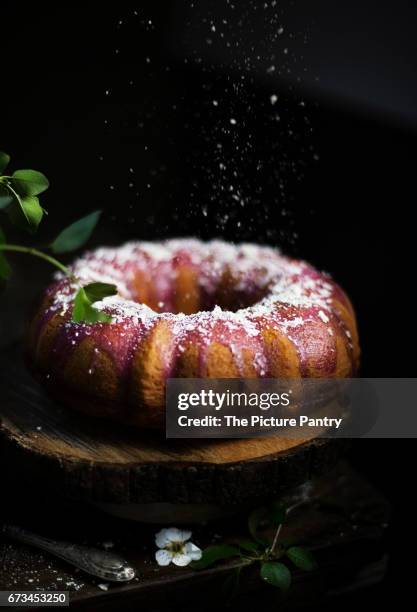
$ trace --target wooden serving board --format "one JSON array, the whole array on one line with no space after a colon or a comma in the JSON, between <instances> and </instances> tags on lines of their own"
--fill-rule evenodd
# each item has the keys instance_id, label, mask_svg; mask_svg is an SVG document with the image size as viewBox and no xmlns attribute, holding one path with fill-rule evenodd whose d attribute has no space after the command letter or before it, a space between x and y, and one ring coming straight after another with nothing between
<instances>
[{"instance_id":1,"label":"wooden serving board","mask_svg":"<svg viewBox=\"0 0 417 612\"><path fill-rule=\"evenodd\" d=\"M3 465L29 473L73 499L100 503L123 504L147 504L151 503L235 505L271 497L297 485L332 466L347 444L341 440L293 440L275 437L258 439L230 440L167 440L160 434L144 432L103 420L91 419L65 409L48 397L27 371L18 350L14 348L4 354L0 362L0 380L2 401L0 407L0 449Z\"/></svg>"}]
</instances>

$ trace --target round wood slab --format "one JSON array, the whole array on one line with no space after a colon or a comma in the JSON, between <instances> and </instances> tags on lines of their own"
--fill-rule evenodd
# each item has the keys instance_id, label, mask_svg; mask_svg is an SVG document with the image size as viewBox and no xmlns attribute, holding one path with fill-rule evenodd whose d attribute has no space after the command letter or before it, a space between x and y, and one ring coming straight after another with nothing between
<instances>
[{"instance_id":1,"label":"round wood slab","mask_svg":"<svg viewBox=\"0 0 417 612\"><path fill-rule=\"evenodd\" d=\"M126 504L172 503L179 504L214 504L225 506L259 501L281 493L332 467L346 446L343 440L265 438L234 440L167 440L161 435L152 434L104 421L92 420L63 408L49 398L27 372L20 358L9 354L1 369L1 382L3 399L0 406L0 429L1 467L21 469L37 478L42 485L51 487L74 499L97 503Z\"/></svg>"}]
</instances>

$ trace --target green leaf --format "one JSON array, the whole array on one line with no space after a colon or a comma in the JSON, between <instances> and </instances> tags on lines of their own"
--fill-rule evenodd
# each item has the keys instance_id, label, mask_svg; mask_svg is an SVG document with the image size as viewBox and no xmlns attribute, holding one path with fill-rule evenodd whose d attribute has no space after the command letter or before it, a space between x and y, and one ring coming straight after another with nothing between
<instances>
[{"instance_id":1,"label":"green leaf","mask_svg":"<svg viewBox=\"0 0 417 612\"><path fill-rule=\"evenodd\" d=\"M282 563L278 562L264 562L261 567L261 576L263 580L270 584L279 588L284 592L288 590L290 586L291 582L291 573L289 569Z\"/></svg>"},{"instance_id":2,"label":"green leaf","mask_svg":"<svg viewBox=\"0 0 417 612\"><path fill-rule=\"evenodd\" d=\"M111 316L93 307L83 287L77 291L74 301L72 316L72 320L77 323L81 323L82 322L91 324L99 322L108 323L112 320Z\"/></svg>"},{"instance_id":3,"label":"green leaf","mask_svg":"<svg viewBox=\"0 0 417 612\"><path fill-rule=\"evenodd\" d=\"M11 274L11 268L3 252L0 249L0 280L8 280ZM0 245L5 243L6 239L2 229L0 227Z\"/></svg>"},{"instance_id":4,"label":"green leaf","mask_svg":"<svg viewBox=\"0 0 417 612\"><path fill-rule=\"evenodd\" d=\"M21 197L30 196L35 196L44 192L49 186L49 180L41 173L34 170L18 170L13 173L9 180L15 190Z\"/></svg>"},{"instance_id":5,"label":"green leaf","mask_svg":"<svg viewBox=\"0 0 417 612\"><path fill-rule=\"evenodd\" d=\"M97 282L95 283L91 283L79 289L76 294L74 301L72 316L72 321L77 322L93 323L100 322L107 323L111 322L112 317L106 313L94 308L93 303L106 297L117 294L117 288L114 284L101 283Z\"/></svg>"},{"instance_id":6,"label":"green leaf","mask_svg":"<svg viewBox=\"0 0 417 612\"><path fill-rule=\"evenodd\" d=\"M117 294L117 289L116 285L107 283L95 282L87 285L83 287L87 297L91 303L104 299L103 298Z\"/></svg>"},{"instance_id":7,"label":"green leaf","mask_svg":"<svg viewBox=\"0 0 417 612\"><path fill-rule=\"evenodd\" d=\"M240 554L239 548L235 546L227 545L214 545L210 546L203 550L202 557L199 561L196 561L191 564L192 569L204 569L212 565L218 561L229 558L239 556Z\"/></svg>"},{"instance_id":8,"label":"green leaf","mask_svg":"<svg viewBox=\"0 0 417 612\"><path fill-rule=\"evenodd\" d=\"M7 153L0 151L0 174L3 174L4 171L7 167L10 161L10 157Z\"/></svg>"},{"instance_id":9,"label":"green leaf","mask_svg":"<svg viewBox=\"0 0 417 612\"><path fill-rule=\"evenodd\" d=\"M40 205L39 200L36 196L28 196L21 199L23 209L32 231L36 231L42 219L44 212Z\"/></svg>"},{"instance_id":10,"label":"green leaf","mask_svg":"<svg viewBox=\"0 0 417 612\"><path fill-rule=\"evenodd\" d=\"M36 196L31 196L21 197L17 194L13 194L13 205L8 210L10 221L15 225L21 229L34 233L37 229L42 219L44 212L40 205L39 200Z\"/></svg>"},{"instance_id":11,"label":"green leaf","mask_svg":"<svg viewBox=\"0 0 417 612\"><path fill-rule=\"evenodd\" d=\"M246 539L239 539L237 542L238 546L244 550L248 552L252 552L255 553L259 551L259 544L256 542L252 540Z\"/></svg>"},{"instance_id":12,"label":"green leaf","mask_svg":"<svg viewBox=\"0 0 417 612\"><path fill-rule=\"evenodd\" d=\"M96 211L78 220L63 230L56 238L51 245L52 252L57 254L70 252L79 248L84 245L90 237L101 215L101 211Z\"/></svg>"},{"instance_id":13,"label":"green leaf","mask_svg":"<svg viewBox=\"0 0 417 612\"><path fill-rule=\"evenodd\" d=\"M286 554L291 561L300 569L306 571L310 571L314 570L318 566L311 552L303 547L293 546L286 551Z\"/></svg>"},{"instance_id":14,"label":"green leaf","mask_svg":"<svg viewBox=\"0 0 417 612\"><path fill-rule=\"evenodd\" d=\"M8 191L7 185L0 183L0 210L8 207L13 202L13 198L12 194Z\"/></svg>"}]
</instances>

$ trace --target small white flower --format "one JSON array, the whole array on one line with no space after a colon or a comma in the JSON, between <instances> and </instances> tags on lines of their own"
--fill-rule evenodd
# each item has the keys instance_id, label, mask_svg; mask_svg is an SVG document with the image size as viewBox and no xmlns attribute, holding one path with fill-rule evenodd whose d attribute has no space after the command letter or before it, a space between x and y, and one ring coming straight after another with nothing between
<instances>
[{"instance_id":1,"label":"small white flower","mask_svg":"<svg viewBox=\"0 0 417 612\"><path fill-rule=\"evenodd\" d=\"M172 563L178 566L186 566L192 561L201 559L202 555L202 550L189 541L192 534L191 531L179 529L173 527L163 529L155 535L155 543L159 550L155 554L155 558L159 566L166 566Z\"/></svg>"}]
</instances>

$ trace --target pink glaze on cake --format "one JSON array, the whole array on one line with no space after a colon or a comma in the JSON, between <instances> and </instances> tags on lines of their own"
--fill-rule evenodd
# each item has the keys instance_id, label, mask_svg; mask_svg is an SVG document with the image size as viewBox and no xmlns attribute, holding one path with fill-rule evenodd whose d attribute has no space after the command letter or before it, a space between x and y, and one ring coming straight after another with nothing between
<instances>
[{"instance_id":1,"label":"pink glaze on cake","mask_svg":"<svg viewBox=\"0 0 417 612\"><path fill-rule=\"evenodd\" d=\"M41 307L30 327L29 356L34 370L66 404L93 414L108 416L147 427L159 426L163 422L165 382L168 377L344 377L354 375L359 364L359 349L354 312L346 294L325 274L319 272L307 263L284 257L277 249L249 244L234 245L220 241L203 242L192 239L176 239L159 243L143 242L130 243L118 248L100 248L86 254L72 264L71 270L83 285L95 281L114 283L118 288L118 296L106 298L94 306L112 315L112 323L81 324L71 321L72 304L78 285L59 274L46 291Z\"/></svg>"}]
</instances>

